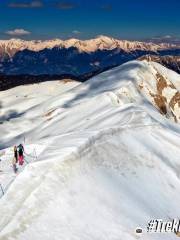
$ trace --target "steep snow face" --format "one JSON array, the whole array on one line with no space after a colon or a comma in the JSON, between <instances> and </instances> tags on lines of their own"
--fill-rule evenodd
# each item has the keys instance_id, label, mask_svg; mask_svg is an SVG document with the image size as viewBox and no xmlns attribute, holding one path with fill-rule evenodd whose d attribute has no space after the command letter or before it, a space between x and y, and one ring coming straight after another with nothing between
<instances>
[{"instance_id":1,"label":"steep snow face","mask_svg":"<svg viewBox=\"0 0 180 240\"><path fill-rule=\"evenodd\" d=\"M6 54L10 57L11 57L17 52L26 49L34 51L39 51L44 49L47 48L51 49L55 47L63 48L76 47L81 52L93 52L99 50L105 50L103 49L109 50L116 49L114 48L122 49L128 52L129 51L141 50L154 51L165 49L173 48L176 47L180 47L180 46L167 44L159 44L149 43L134 41L119 40L112 38L104 36L103 36L96 37L98 38L83 41L78 39L71 39L63 41L64 40L58 39L51 40L45 41L26 41L18 39L4 40L0 40L0 55L3 56Z\"/></svg>"},{"instance_id":2,"label":"steep snow face","mask_svg":"<svg viewBox=\"0 0 180 240\"><path fill-rule=\"evenodd\" d=\"M168 85L173 84L175 88L179 90L180 82L180 76L156 63L133 61L99 75L84 83L68 82L54 82L24 87L19 87L0 93L3 120L0 126L1 137L0 146L5 155L2 156L2 164L12 151L9 147L21 142L25 138L25 149L28 154L33 155L33 148L37 153L37 160L33 158L21 173L17 176L0 201L0 239L29 240L33 239L54 240L65 239L92 240L97 239L106 240L123 239L134 240L139 238L148 239L175 239L174 233L158 234L146 234L147 223L152 219L161 218L166 221L170 219L177 218L180 214L179 206L180 196L179 162L180 150L180 128L178 124L162 115L149 92L156 93L160 73L166 80ZM163 87L162 93L169 100L172 94ZM136 227L141 227L145 230L140 237L135 232ZM16 114L6 114L16 108ZM11 174L4 171L6 175Z\"/></svg>"}]
</instances>

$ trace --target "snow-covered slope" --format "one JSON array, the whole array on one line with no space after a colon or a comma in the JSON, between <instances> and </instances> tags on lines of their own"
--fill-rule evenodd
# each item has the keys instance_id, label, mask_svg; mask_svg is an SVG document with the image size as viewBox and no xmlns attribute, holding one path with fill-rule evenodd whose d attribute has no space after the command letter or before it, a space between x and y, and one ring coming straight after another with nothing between
<instances>
[{"instance_id":1,"label":"snow-covered slope","mask_svg":"<svg viewBox=\"0 0 180 240\"><path fill-rule=\"evenodd\" d=\"M173 107L169 103L180 87L180 76L156 63L133 61L97 76L84 83L70 82L54 82L15 88L4 92L0 92L2 123L0 127L1 136L0 141L1 150L5 153L0 164L3 164L12 151L9 147L19 143L25 139L25 149L29 156L33 156L33 151L36 151L37 159L28 160L32 162L17 176L0 201L0 240L10 239L27 240L35 239L52 240L82 240L86 240L147 239L176 239L175 233L149 234L144 232L140 237L135 232L136 227L146 228L149 221L155 218L167 220L180 216L179 204L180 198L179 194L180 188L179 169L180 143L179 139L180 133L180 125L169 119L175 114L179 117L179 103ZM160 113L159 108L154 99L154 95L162 95L166 100L167 113L166 117ZM167 84L160 91L158 87L162 77ZM0 181L4 181L3 174L10 174L3 171L0 175Z\"/></svg>"}]
</instances>

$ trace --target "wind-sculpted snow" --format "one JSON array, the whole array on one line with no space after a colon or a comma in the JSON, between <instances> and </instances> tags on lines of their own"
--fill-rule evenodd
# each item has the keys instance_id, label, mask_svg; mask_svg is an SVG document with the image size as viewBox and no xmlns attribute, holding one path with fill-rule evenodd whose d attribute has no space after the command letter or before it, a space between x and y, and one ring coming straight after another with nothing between
<instances>
[{"instance_id":1,"label":"wind-sculpted snow","mask_svg":"<svg viewBox=\"0 0 180 240\"><path fill-rule=\"evenodd\" d=\"M180 146L179 142L180 128L178 124L161 113L146 91L141 91L140 82L145 89L157 90L157 72L165 77L178 89L180 81L179 76L155 63L139 62L131 62L122 66L102 74L82 84L74 82L62 83L54 82L24 87L18 87L1 93L3 114L13 108L18 112L18 117L3 122L0 126L2 151L10 152L9 146L21 142L25 137L25 150L30 153L35 149L38 158L27 165L23 171L17 176L0 201L0 240L8 240L12 239L25 240L37 239L54 240L65 239L80 240L106 240L124 239L133 240L141 238L145 239L175 239L175 233L157 234L150 234L145 232L149 221L156 218L166 220L178 218L180 211L178 207L180 199L179 193L180 189L179 166ZM141 236L135 233L136 227L141 227L145 230Z\"/></svg>"}]
</instances>

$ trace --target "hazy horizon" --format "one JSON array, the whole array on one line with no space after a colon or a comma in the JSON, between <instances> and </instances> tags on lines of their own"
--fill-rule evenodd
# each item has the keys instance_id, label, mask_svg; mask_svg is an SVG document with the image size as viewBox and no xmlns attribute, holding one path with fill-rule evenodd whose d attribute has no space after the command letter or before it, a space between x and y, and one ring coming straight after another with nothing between
<instances>
[{"instance_id":1,"label":"hazy horizon","mask_svg":"<svg viewBox=\"0 0 180 240\"><path fill-rule=\"evenodd\" d=\"M6 38L0 38L0 40L6 40L6 41L10 40L14 40L31 41L52 41L57 39L59 40L66 41L72 39L76 39L82 41L90 40L92 39L96 39L100 37L106 37L111 38L122 41L135 41L151 43L165 43L176 44L180 44L180 39L176 37L168 36L160 36L149 38L151 39L146 38L142 39L138 39L134 38L128 39L117 37L110 36L101 34L102 35L99 35L89 38L74 37L60 38L61 37L54 38L30 39L24 38L19 36L14 36Z\"/></svg>"}]
</instances>

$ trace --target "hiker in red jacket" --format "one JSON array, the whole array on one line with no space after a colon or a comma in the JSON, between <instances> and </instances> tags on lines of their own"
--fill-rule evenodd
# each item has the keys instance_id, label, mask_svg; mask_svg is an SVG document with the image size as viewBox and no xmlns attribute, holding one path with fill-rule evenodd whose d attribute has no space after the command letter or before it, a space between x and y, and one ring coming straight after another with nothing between
<instances>
[{"instance_id":1,"label":"hiker in red jacket","mask_svg":"<svg viewBox=\"0 0 180 240\"><path fill-rule=\"evenodd\" d=\"M24 163L24 148L22 144L21 143L18 147L18 155L19 165L23 165Z\"/></svg>"}]
</instances>

